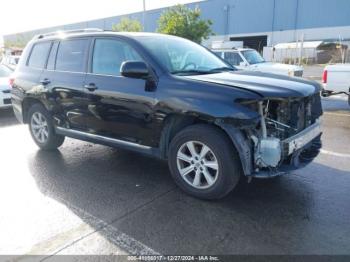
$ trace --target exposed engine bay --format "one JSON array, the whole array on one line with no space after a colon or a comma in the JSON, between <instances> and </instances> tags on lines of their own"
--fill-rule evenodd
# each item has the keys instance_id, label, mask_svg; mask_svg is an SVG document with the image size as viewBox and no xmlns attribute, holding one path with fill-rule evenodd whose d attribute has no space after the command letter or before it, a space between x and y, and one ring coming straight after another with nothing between
<instances>
[{"instance_id":1,"label":"exposed engine bay","mask_svg":"<svg viewBox=\"0 0 350 262\"><path fill-rule=\"evenodd\" d=\"M298 133L314 123L321 116L322 112L321 102L319 94L304 98L294 98L275 100L268 100L265 102L263 115L264 114L268 136L274 137L278 138L282 140L292 136Z\"/></svg>"},{"instance_id":2,"label":"exposed engine bay","mask_svg":"<svg viewBox=\"0 0 350 262\"><path fill-rule=\"evenodd\" d=\"M292 161L295 156L298 157L308 148L313 146L312 143L321 135L319 118L322 114L320 95L318 93L309 97L297 98L288 98L270 99L248 104L250 107L260 114L260 123L256 130L250 131L250 137L254 145L254 157L255 171L259 171L262 169L274 170L285 161Z\"/></svg>"}]
</instances>

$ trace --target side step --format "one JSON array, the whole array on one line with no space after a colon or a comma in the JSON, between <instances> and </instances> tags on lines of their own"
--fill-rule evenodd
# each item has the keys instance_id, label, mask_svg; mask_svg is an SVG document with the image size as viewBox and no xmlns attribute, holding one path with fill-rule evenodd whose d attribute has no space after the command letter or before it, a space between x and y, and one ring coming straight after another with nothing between
<instances>
[{"instance_id":1,"label":"side step","mask_svg":"<svg viewBox=\"0 0 350 262\"><path fill-rule=\"evenodd\" d=\"M59 127L55 127L56 134L62 135L84 141L100 144L117 148L119 148L136 152L156 157L160 158L160 153L159 149L135 143L117 139L107 137L93 134L81 131Z\"/></svg>"}]
</instances>

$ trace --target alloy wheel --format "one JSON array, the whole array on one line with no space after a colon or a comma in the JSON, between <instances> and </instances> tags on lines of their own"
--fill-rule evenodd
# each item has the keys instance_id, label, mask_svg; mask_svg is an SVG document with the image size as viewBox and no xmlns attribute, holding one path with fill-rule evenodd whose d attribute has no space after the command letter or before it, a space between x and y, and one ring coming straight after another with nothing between
<instances>
[{"instance_id":1,"label":"alloy wheel","mask_svg":"<svg viewBox=\"0 0 350 262\"><path fill-rule=\"evenodd\" d=\"M197 141L188 141L182 145L179 149L177 153L177 164L178 170L181 176L188 184L197 189L206 189L211 187L216 181L218 177L219 173L219 166L218 161L213 151L208 146L201 142Z\"/></svg>"},{"instance_id":2,"label":"alloy wheel","mask_svg":"<svg viewBox=\"0 0 350 262\"><path fill-rule=\"evenodd\" d=\"M33 135L38 142L44 144L48 139L49 135L49 131L46 117L41 113L40 112L36 112L32 115L31 122L31 128Z\"/></svg>"}]
</instances>

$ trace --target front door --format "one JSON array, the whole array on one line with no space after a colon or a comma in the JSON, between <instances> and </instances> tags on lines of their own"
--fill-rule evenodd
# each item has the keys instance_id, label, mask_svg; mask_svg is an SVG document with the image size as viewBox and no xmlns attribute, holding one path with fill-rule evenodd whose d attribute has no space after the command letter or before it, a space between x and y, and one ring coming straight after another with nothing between
<instances>
[{"instance_id":1,"label":"front door","mask_svg":"<svg viewBox=\"0 0 350 262\"><path fill-rule=\"evenodd\" d=\"M122 40L115 38L95 38L93 46L93 51L91 57L91 67L85 81L85 88L86 96L89 102L88 106L86 123L90 133L145 145L152 145L153 121L154 92L146 90L146 80L123 77L120 73L120 68L123 62L128 60L137 61L144 61L132 46Z\"/></svg>"}]
</instances>

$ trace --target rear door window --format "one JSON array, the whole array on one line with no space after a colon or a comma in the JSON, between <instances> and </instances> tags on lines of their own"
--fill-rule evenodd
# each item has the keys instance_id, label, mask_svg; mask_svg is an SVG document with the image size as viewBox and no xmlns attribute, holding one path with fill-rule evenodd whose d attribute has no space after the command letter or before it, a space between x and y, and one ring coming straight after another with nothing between
<instances>
[{"instance_id":1,"label":"rear door window","mask_svg":"<svg viewBox=\"0 0 350 262\"><path fill-rule=\"evenodd\" d=\"M86 59L88 50L89 43L89 39L76 39L74 40L69 40L61 41L58 48L56 63L56 70L62 71L77 72L85 72Z\"/></svg>"},{"instance_id":2,"label":"rear door window","mask_svg":"<svg viewBox=\"0 0 350 262\"><path fill-rule=\"evenodd\" d=\"M29 58L27 65L30 67L34 68L43 69L45 66L50 48L51 46L51 42L46 42L42 43L38 43L34 45Z\"/></svg>"}]
</instances>

